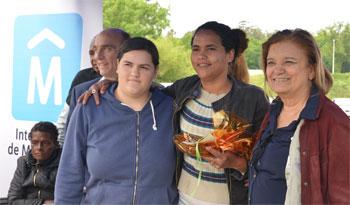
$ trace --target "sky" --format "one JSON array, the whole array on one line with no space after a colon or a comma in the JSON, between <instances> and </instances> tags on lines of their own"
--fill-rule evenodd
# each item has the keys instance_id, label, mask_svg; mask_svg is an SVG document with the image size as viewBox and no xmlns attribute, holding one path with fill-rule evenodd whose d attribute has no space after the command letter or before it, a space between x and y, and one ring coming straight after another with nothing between
<instances>
[{"instance_id":1,"label":"sky","mask_svg":"<svg viewBox=\"0 0 350 205\"><path fill-rule=\"evenodd\" d=\"M346 0L256 0L168 0L153 0L158 2L163 7L170 9L170 22L171 28L175 31L175 35L180 37L186 32L194 30L200 25L208 21L214 20L228 25L233 28L238 26L240 21L247 21L246 26L254 26L258 27L264 31L271 32L276 30L300 28L305 29L315 34L321 29L331 25L337 22L350 23L350 1Z\"/></svg>"}]
</instances>

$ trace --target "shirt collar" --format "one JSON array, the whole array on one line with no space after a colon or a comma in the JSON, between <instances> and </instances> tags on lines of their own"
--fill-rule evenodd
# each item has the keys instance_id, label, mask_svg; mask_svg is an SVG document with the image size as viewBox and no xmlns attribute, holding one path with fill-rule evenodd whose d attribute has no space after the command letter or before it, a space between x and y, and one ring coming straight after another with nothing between
<instances>
[{"instance_id":1,"label":"shirt collar","mask_svg":"<svg viewBox=\"0 0 350 205\"><path fill-rule=\"evenodd\" d=\"M310 93L310 95L306 104L300 115L301 120L302 119L311 120L315 120L317 117L317 108L319 105L320 101L320 97L319 90L316 85L313 84Z\"/></svg>"},{"instance_id":2,"label":"shirt collar","mask_svg":"<svg viewBox=\"0 0 350 205\"><path fill-rule=\"evenodd\" d=\"M229 74L228 76L227 74L227 78L232 82L232 86L231 90L223 97L227 96L227 94L233 92L233 93L237 93L237 90L240 89L241 89L241 85L239 85L239 84L235 78L235 77ZM201 83L199 77L198 78L198 83L195 87L191 95L193 98L197 98L201 96L201 90L202 88Z\"/></svg>"},{"instance_id":3,"label":"shirt collar","mask_svg":"<svg viewBox=\"0 0 350 205\"><path fill-rule=\"evenodd\" d=\"M270 134L274 134L273 133L276 128L278 115L279 115L282 109L283 105L283 103L279 97L277 97L277 98L273 100L270 106L270 118L268 126L268 131L269 129Z\"/></svg>"},{"instance_id":4,"label":"shirt collar","mask_svg":"<svg viewBox=\"0 0 350 205\"><path fill-rule=\"evenodd\" d=\"M315 120L317 117L317 108L319 105L320 101L320 97L319 90L316 85L313 84L311 88L310 95L307 101L305 106L301 112L300 115L300 119ZM272 119L277 119L278 116L283 106L283 103L279 97L275 98L271 104L270 112L271 118Z\"/></svg>"}]
</instances>

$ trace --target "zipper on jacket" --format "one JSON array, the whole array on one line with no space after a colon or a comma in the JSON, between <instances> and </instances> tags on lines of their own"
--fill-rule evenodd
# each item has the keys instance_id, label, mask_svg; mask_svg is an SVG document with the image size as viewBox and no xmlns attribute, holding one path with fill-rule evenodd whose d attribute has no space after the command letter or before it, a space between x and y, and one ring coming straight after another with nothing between
<instances>
[{"instance_id":1,"label":"zipper on jacket","mask_svg":"<svg viewBox=\"0 0 350 205\"><path fill-rule=\"evenodd\" d=\"M38 165L36 165L36 171L33 177L33 181L34 187L38 186L36 184L36 178L39 171Z\"/></svg>"},{"instance_id":2,"label":"zipper on jacket","mask_svg":"<svg viewBox=\"0 0 350 205\"><path fill-rule=\"evenodd\" d=\"M136 194L137 190L138 172L138 168L139 152L140 128L140 114L141 113L137 112L137 126L136 130L137 131L136 140L136 149L135 166L135 178L134 185L133 196L132 203L133 205L136 204Z\"/></svg>"},{"instance_id":3,"label":"zipper on jacket","mask_svg":"<svg viewBox=\"0 0 350 205\"><path fill-rule=\"evenodd\" d=\"M36 179L39 172L39 165L38 164L34 165L36 166L36 170L34 176L33 177L33 181L34 187L38 186L36 184ZM37 198L40 199L40 196L41 194L39 189L37 193Z\"/></svg>"}]
</instances>

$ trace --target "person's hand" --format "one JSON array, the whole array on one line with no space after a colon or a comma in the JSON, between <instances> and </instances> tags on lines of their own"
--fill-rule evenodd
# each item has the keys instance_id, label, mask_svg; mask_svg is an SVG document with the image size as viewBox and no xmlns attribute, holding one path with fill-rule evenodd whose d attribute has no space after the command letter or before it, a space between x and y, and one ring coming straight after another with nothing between
<instances>
[{"instance_id":1,"label":"person's hand","mask_svg":"<svg viewBox=\"0 0 350 205\"><path fill-rule=\"evenodd\" d=\"M90 86L89 90L85 91L82 95L79 96L78 101L80 103L86 104L88 101L91 95L93 95L96 105L99 105L100 103L100 94L104 94L110 85L116 81L114 81L106 79L104 79L97 82L91 86Z\"/></svg>"},{"instance_id":2,"label":"person's hand","mask_svg":"<svg viewBox=\"0 0 350 205\"><path fill-rule=\"evenodd\" d=\"M43 203L43 205L53 205L54 203L54 201L52 200L45 200Z\"/></svg>"},{"instance_id":3,"label":"person's hand","mask_svg":"<svg viewBox=\"0 0 350 205\"><path fill-rule=\"evenodd\" d=\"M241 172L241 173L245 173L247 169L247 163L246 159L235 154L229 151L222 152L215 149L211 147L206 147L206 150L212 154L214 156L210 157L203 157L203 159L207 160L211 165L217 168L232 168L237 170Z\"/></svg>"}]
</instances>

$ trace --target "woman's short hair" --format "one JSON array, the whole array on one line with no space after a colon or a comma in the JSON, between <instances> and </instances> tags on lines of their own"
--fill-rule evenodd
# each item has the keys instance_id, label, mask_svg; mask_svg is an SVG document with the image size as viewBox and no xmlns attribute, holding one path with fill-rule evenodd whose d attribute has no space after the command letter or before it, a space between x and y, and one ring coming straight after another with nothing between
<instances>
[{"instance_id":1,"label":"woman's short hair","mask_svg":"<svg viewBox=\"0 0 350 205\"><path fill-rule=\"evenodd\" d=\"M301 29L290 30L286 29L286 30L279 31L273 34L267 41L262 44L262 66L266 81L266 74L267 58L270 47L274 44L285 41L290 41L295 43L299 45L307 54L308 62L312 67L315 73L315 77L312 81L324 94L328 93L333 83L333 81L329 71L324 67L320 50L315 40L311 34L305 30Z\"/></svg>"}]
</instances>

